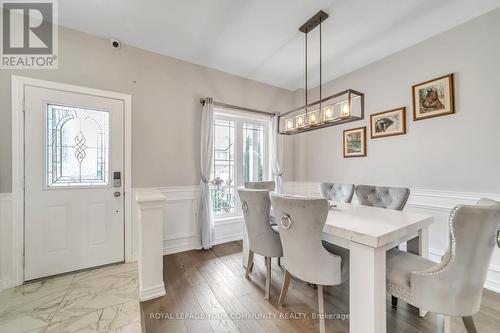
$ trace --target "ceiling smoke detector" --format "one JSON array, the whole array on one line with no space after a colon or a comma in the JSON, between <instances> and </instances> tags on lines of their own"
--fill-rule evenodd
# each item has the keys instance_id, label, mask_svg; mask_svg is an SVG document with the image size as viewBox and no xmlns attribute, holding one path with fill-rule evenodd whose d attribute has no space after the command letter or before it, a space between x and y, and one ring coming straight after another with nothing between
<instances>
[{"instance_id":1,"label":"ceiling smoke detector","mask_svg":"<svg viewBox=\"0 0 500 333\"><path fill-rule=\"evenodd\" d=\"M110 40L110 44L112 47L112 48L116 49L120 49L122 44L118 39L112 38Z\"/></svg>"}]
</instances>

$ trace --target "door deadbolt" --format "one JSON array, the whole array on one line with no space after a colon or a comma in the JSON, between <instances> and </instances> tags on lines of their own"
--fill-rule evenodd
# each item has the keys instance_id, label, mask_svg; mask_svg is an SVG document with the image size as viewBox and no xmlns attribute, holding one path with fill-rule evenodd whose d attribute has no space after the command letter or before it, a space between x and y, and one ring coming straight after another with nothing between
<instances>
[{"instance_id":1,"label":"door deadbolt","mask_svg":"<svg viewBox=\"0 0 500 333\"><path fill-rule=\"evenodd\" d=\"M116 191L115 193L114 191L114 197L120 197L121 193L120 191Z\"/></svg>"},{"instance_id":2,"label":"door deadbolt","mask_svg":"<svg viewBox=\"0 0 500 333\"><path fill-rule=\"evenodd\" d=\"M121 187L121 172L117 171L118 172L113 172L113 187Z\"/></svg>"}]
</instances>

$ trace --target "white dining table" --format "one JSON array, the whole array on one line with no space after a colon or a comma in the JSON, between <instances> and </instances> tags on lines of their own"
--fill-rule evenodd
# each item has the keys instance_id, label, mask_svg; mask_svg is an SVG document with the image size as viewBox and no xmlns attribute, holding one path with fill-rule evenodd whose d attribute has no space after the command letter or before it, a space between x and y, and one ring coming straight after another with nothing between
<instances>
[{"instance_id":1,"label":"white dining table","mask_svg":"<svg viewBox=\"0 0 500 333\"><path fill-rule=\"evenodd\" d=\"M323 239L327 241L350 250L350 272L349 283L350 305L350 333L386 333L386 252L402 243L407 242L407 251L423 256L428 258L428 228L433 222L432 216L404 211L400 211L352 204L335 203L336 207L331 207L323 231ZM243 265L246 265L247 247L246 234L243 240ZM420 315L425 315L425 309L420 309Z\"/></svg>"}]
</instances>

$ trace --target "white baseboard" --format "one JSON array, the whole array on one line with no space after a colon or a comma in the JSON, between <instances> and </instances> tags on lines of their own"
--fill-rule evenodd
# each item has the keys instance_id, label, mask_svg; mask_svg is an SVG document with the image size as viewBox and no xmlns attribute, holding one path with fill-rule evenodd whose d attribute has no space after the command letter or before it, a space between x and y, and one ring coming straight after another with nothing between
<instances>
[{"instance_id":1,"label":"white baseboard","mask_svg":"<svg viewBox=\"0 0 500 333\"><path fill-rule=\"evenodd\" d=\"M7 277L4 277L4 278L0 280L0 292L2 291L16 286L14 282L11 278Z\"/></svg>"},{"instance_id":2,"label":"white baseboard","mask_svg":"<svg viewBox=\"0 0 500 333\"><path fill-rule=\"evenodd\" d=\"M140 287L139 293L139 297L141 302L147 301L156 298L166 295L166 291L165 288L164 283L161 283L161 284L154 286L142 289Z\"/></svg>"},{"instance_id":3,"label":"white baseboard","mask_svg":"<svg viewBox=\"0 0 500 333\"><path fill-rule=\"evenodd\" d=\"M197 243L189 243L177 245L168 245L163 247L163 255L168 255L193 250L202 249L201 244Z\"/></svg>"},{"instance_id":4,"label":"white baseboard","mask_svg":"<svg viewBox=\"0 0 500 333\"><path fill-rule=\"evenodd\" d=\"M12 213L11 215L12 207L12 198L11 193L0 193L0 291L14 286L13 281L13 276L14 274L12 265L13 261L12 252Z\"/></svg>"},{"instance_id":5,"label":"white baseboard","mask_svg":"<svg viewBox=\"0 0 500 333\"><path fill-rule=\"evenodd\" d=\"M215 245L217 245L234 241L242 240L243 236L243 234L242 233L238 233L236 234L228 235L215 239L214 244Z\"/></svg>"},{"instance_id":6,"label":"white baseboard","mask_svg":"<svg viewBox=\"0 0 500 333\"><path fill-rule=\"evenodd\" d=\"M443 254L444 256L444 251L437 250L432 248L429 248L429 259L436 262L440 262L442 259Z\"/></svg>"},{"instance_id":7,"label":"white baseboard","mask_svg":"<svg viewBox=\"0 0 500 333\"><path fill-rule=\"evenodd\" d=\"M492 265L491 264L489 273L487 279L486 278L485 288L494 291L498 293L500 293L500 267L498 266Z\"/></svg>"}]
</instances>

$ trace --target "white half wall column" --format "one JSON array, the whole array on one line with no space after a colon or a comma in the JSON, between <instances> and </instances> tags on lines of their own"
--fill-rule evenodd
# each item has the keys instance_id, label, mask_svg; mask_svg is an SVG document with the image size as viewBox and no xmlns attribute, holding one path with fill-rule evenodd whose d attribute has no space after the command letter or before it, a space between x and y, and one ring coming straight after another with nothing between
<instances>
[{"instance_id":1,"label":"white half wall column","mask_svg":"<svg viewBox=\"0 0 500 333\"><path fill-rule=\"evenodd\" d=\"M163 210L166 205L166 197L159 191L152 188L147 190L137 190L135 193L135 213L138 224L138 261L139 283L139 295L140 301L145 301L159 297L164 296L166 293L163 277L163 252L162 239L163 217Z\"/></svg>"}]
</instances>

